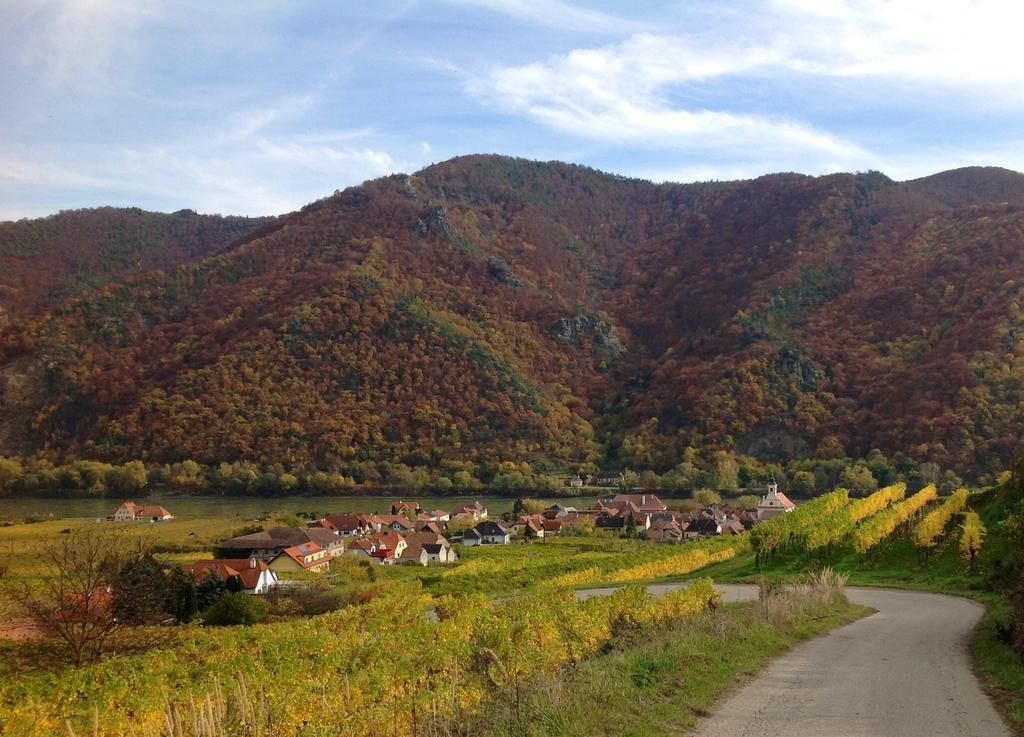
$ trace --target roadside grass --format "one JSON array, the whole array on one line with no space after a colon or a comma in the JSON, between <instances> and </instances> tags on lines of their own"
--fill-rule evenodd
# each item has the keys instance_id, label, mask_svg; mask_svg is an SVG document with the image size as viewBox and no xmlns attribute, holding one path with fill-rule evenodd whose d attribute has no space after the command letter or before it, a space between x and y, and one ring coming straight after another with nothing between
<instances>
[{"instance_id":1,"label":"roadside grass","mask_svg":"<svg viewBox=\"0 0 1024 737\"><path fill-rule=\"evenodd\" d=\"M645 630L625 640L610 652L582 663L572 672L543 679L534 686L517 711L512 699L494 705L481 716L482 727L475 733L499 737L526 736L587 737L606 735L637 737L686 733L739 683L757 674L771 659L799 643L871 613L870 609L842 601L795 606L789 612L773 611L766 617L762 603L726 604L682 623L658 630Z\"/></svg>"}]
</instances>

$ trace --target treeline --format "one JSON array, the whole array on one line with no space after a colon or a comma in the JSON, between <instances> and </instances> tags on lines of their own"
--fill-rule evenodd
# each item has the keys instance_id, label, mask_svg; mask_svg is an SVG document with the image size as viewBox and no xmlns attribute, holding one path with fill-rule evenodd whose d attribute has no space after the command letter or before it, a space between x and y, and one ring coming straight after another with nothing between
<instances>
[{"instance_id":1,"label":"treeline","mask_svg":"<svg viewBox=\"0 0 1024 737\"><path fill-rule=\"evenodd\" d=\"M492 493L502 495L578 496L610 487L578 487L567 484L576 474L582 479L610 472L591 463L556 471L547 464L509 461L478 464L454 461L435 467L413 466L401 463L361 461L344 464L329 470L298 464L263 465L247 461L206 465L192 460L160 465L134 460L119 465L83 459L56 466L44 460L0 457L0 494L21 495L125 496L151 489L244 496L341 495L387 490L441 494ZM704 453L688 447L679 463L661 475L652 470L622 469L613 488L690 493L706 489L727 492L761 488L773 476L784 492L799 497L809 497L838 486L849 490L853 497L864 496L880 488L903 481L910 486L936 485L941 493L950 493L964 485L955 473L930 462L918 464L908 459L892 462L877 450L864 459L841 457L795 459L787 463L763 463L754 458L721 451Z\"/></svg>"}]
</instances>

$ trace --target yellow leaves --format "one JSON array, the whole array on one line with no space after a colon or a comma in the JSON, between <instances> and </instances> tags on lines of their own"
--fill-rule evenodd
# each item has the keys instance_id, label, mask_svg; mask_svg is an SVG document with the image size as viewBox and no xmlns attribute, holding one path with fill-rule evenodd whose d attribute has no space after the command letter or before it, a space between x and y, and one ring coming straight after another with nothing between
<instances>
[{"instance_id":1,"label":"yellow leaves","mask_svg":"<svg viewBox=\"0 0 1024 737\"><path fill-rule=\"evenodd\" d=\"M937 497L936 487L932 484L925 487L911 497L888 508L865 520L854 533L853 542L854 548L858 554L863 554L883 540L887 538L901 525L907 522L922 508Z\"/></svg>"},{"instance_id":2,"label":"yellow leaves","mask_svg":"<svg viewBox=\"0 0 1024 737\"><path fill-rule=\"evenodd\" d=\"M922 519L918 524L913 533L915 547L922 548L930 548L935 546L938 540L942 535L950 521L966 507L968 494L966 489L960 489Z\"/></svg>"},{"instance_id":3,"label":"yellow leaves","mask_svg":"<svg viewBox=\"0 0 1024 737\"><path fill-rule=\"evenodd\" d=\"M905 497L906 483L900 482L881 489L867 497L852 502L850 506L850 521L855 524L866 518L871 516L899 501Z\"/></svg>"},{"instance_id":4,"label":"yellow leaves","mask_svg":"<svg viewBox=\"0 0 1024 737\"><path fill-rule=\"evenodd\" d=\"M663 559L650 561L628 568L613 572L608 575L608 580L619 581L629 581L642 580L672 575L683 575L713 563L729 559L736 555L736 548L728 547L717 550L710 550L693 544L689 550Z\"/></svg>"},{"instance_id":5,"label":"yellow leaves","mask_svg":"<svg viewBox=\"0 0 1024 737\"><path fill-rule=\"evenodd\" d=\"M972 566L974 560L981 549L983 539L986 533L986 529L979 516L976 512L969 512L965 515L960 542L960 551L963 558L971 562Z\"/></svg>"}]
</instances>

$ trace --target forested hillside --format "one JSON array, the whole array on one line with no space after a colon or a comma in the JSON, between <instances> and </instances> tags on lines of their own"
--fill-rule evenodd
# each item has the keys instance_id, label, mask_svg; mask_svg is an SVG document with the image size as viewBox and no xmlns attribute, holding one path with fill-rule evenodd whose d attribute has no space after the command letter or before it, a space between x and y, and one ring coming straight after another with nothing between
<instances>
[{"instance_id":1,"label":"forested hillside","mask_svg":"<svg viewBox=\"0 0 1024 737\"><path fill-rule=\"evenodd\" d=\"M0 326L7 320L27 317L109 281L157 269L169 269L207 257L269 222L273 218L249 218L200 215L188 210L170 214L148 212L135 208L103 208L62 212L47 218L0 222Z\"/></svg>"},{"instance_id":2,"label":"forested hillside","mask_svg":"<svg viewBox=\"0 0 1024 737\"><path fill-rule=\"evenodd\" d=\"M123 279L6 328L0 337L0 452L67 458L281 462L344 470L351 463L386 460L426 466L448 461L527 460L557 468L590 461L664 470L678 464L687 448L728 448L761 457L867 455L871 449L976 474L1002 470L1019 442L1022 427L1024 220L1021 176L1004 170L965 170L900 184L876 172L812 177L785 173L742 182L654 185L564 164L472 155L345 190L272 223L215 255L185 267Z\"/></svg>"}]
</instances>

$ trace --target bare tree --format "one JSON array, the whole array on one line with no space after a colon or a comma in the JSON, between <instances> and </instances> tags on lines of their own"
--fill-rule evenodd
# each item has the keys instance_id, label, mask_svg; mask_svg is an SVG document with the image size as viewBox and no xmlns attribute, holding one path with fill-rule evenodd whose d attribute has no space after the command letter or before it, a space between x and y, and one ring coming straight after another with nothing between
<instances>
[{"instance_id":1,"label":"bare tree","mask_svg":"<svg viewBox=\"0 0 1024 737\"><path fill-rule=\"evenodd\" d=\"M98 660L102 655L123 644L117 636L123 624L116 615L114 603L119 574L128 563L142 554L138 541L129 541L123 533L111 530L81 529L44 547L41 557L47 569L42 575L26 582L14 590L13 599L37 625L62 645L53 652L58 661L77 667ZM137 646L147 639L132 637L131 641Z\"/></svg>"}]
</instances>

